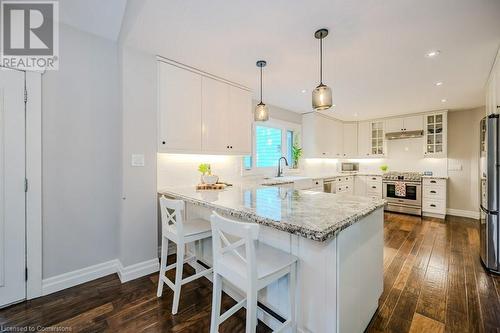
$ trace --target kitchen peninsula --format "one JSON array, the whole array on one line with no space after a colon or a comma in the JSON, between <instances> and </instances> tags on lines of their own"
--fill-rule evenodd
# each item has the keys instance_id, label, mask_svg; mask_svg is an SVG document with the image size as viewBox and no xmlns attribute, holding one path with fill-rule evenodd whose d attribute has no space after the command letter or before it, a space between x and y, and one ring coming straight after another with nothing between
<instances>
[{"instance_id":1,"label":"kitchen peninsula","mask_svg":"<svg viewBox=\"0 0 500 333\"><path fill-rule=\"evenodd\" d=\"M283 187L248 184L234 186L218 191L197 191L192 187L167 187L160 190L158 194L186 201L188 218L201 217L209 220L212 210L242 221L261 224L260 241L293 254L299 258L298 281L299 304L298 313L298 332L360 332L365 329L378 306L378 301L383 289L383 200L342 194L335 194L303 190L296 190ZM287 277L286 277L259 293L259 301L284 318L288 317ZM206 264L211 265L211 243L209 239L196 247L197 257ZM276 326L276 320L266 315L260 319L272 328ZM240 298L235 290L228 287L225 291L234 298Z\"/></svg>"}]
</instances>

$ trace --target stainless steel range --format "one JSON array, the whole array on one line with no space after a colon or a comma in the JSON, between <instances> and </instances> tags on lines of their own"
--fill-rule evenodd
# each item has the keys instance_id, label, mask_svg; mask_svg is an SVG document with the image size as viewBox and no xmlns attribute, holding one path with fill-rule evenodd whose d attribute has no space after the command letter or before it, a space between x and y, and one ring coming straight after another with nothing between
<instances>
[{"instance_id":1,"label":"stainless steel range","mask_svg":"<svg viewBox=\"0 0 500 333\"><path fill-rule=\"evenodd\" d=\"M391 211L422 216L422 203L421 192L422 174L415 172L389 172L383 175L383 197L387 202L385 209L387 211Z\"/></svg>"}]
</instances>

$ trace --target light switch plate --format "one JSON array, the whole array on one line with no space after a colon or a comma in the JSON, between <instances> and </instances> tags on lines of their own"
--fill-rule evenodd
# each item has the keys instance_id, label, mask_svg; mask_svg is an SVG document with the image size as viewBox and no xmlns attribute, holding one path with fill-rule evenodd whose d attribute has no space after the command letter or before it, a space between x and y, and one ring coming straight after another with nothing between
<instances>
[{"instance_id":1,"label":"light switch plate","mask_svg":"<svg viewBox=\"0 0 500 333\"><path fill-rule=\"evenodd\" d=\"M143 154L132 154L131 157L131 166L136 167L144 167L145 165L145 158Z\"/></svg>"}]
</instances>

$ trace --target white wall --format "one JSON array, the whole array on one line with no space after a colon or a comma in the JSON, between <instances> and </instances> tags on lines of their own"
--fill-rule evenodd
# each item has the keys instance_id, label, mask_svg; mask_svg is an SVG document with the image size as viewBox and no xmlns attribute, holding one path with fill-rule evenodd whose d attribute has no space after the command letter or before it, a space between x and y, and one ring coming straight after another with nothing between
<instances>
[{"instance_id":1,"label":"white wall","mask_svg":"<svg viewBox=\"0 0 500 333\"><path fill-rule=\"evenodd\" d=\"M156 188L157 114L156 90L157 86L157 70L155 56L124 46L121 48L122 90L122 107L123 111L122 136L122 155L123 175L122 179L123 197L121 208L120 239L120 260L124 266L127 266L152 259L157 257L157 199ZM145 154L145 167L131 167L131 154Z\"/></svg>"},{"instance_id":2,"label":"white wall","mask_svg":"<svg viewBox=\"0 0 500 333\"><path fill-rule=\"evenodd\" d=\"M43 189L43 279L116 258L118 253L118 231L119 201L121 184L120 175L120 135L121 113L119 107L117 47L114 42L76 30L61 23L60 28L60 65L58 71L47 71L42 77L42 129L43 171L42 175Z\"/></svg>"}]
</instances>

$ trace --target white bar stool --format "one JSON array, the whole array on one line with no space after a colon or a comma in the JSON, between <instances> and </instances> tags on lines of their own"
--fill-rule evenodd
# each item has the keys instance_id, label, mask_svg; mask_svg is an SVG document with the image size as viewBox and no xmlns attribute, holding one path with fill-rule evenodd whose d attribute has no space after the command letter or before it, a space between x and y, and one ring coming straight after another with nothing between
<instances>
[{"instance_id":1,"label":"white bar stool","mask_svg":"<svg viewBox=\"0 0 500 333\"><path fill-rule=\"evenodd\" d=\"M257 241L259 230L259 224L238 222L221 216L214 212L211 217L214 267L213 294L211 325L210 333L218 332L219 325L246 304L246 333L255 332L257 323L257 292L271 283L288 274L289 282L290 316L276 332L289 328L294 332L296 331L296 277L297 257ZM222 283L223 278L246 293L246 297L223 314L220 314L221 303ZM239 240L231 242L226 235Z\"/></svg>"},{"instance_id":2,"label":"white bar stool","mask_svg":"<svg viewBox=\"0 0 500 333\"><path fill-rule=\"evenodd\" d=\"M199 219L185 220L185 203L181 200L174 200L168 199L162 196L160 200L162 227L162 235L161 258L159 278L158 283L157 296L161 297L164 283L172 289L174 293L172 308L172 314L177 314L181 290L181 286L203 276L207 275L212 273L213 269L211 268L198 271L192 276L182 279L183 268L183 264L192 260L196 260L195 256L184 258L185 246L188 243L211 237L211 229L210 224L207 220ZM167 266L168 244L169 240L177 243L177 258L176 263ZM165 272L176 267L176 274L175 283L166 277Z\"/></svg>"}]
</instances>

